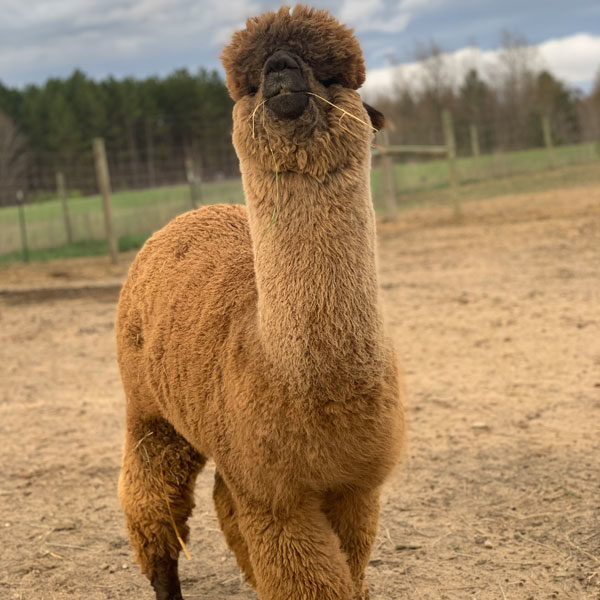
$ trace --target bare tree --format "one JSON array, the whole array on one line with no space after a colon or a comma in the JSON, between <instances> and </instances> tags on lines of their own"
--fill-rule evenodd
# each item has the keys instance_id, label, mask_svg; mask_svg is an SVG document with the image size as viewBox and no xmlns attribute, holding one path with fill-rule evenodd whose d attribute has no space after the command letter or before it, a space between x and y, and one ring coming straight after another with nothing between
<instances>
[{"instance_id":1,"label":"bare tree","mask_svg":"<svg viewBox=\"0 0 600 600\"><path fill-rule=\"evenodd\" d=\"M0 205L13 204L16 200L16 195L18 190L23 190L26 183L26 171L28 159L27 154L25 140L19 133L15 125L7 115L0 111Z\"/></svg>"},{"instance_id":2,"label":"bare tree","mask_svg":"<svg viewBox=\"0 0 600 600\"><path fill-rule=\"evenodd\" d=\"M422 71L422 93L426 96L428 96L438 109L442 108L447 97L452 92L455 73L450 55L446 54L441 47L434 39L430 39L427 43L418 42L415 49L415 57L420 64Z\"/></svg>"},{"instance_id":3,"label":"bare tree","mask_svg":"<svg viewBox=\"0 0 600 600\"><path fill-rule=\"evenodd\" d=\"M537 48L531 46L526 37L519 33L505 30L501 34L501 49L498 55L498 61L500 81L507 93L520 94L525 93L530 85L532 78L539 69L540 65L540 58Z\"/></svg>"},{"instance_id":4,"label":"bare tree","mask_svg":"<svg viewBox=\"0 0 600 600\"><path fill-rule=\"evenodd\" d=\"M501 35L501 49L498 54L498 60L494 68L494 72L490 73L490 80L497 82L495 86L499 100L504 109L504 113L501 117L504 123L502 144L511 147L517 146L525 127L530 109L535 101L535 78L540 65L540 59L537 49L531 46L526 38L521 34L504 30Z\"/></svg>"},{"instance_id":5,"label":"bare tree","mask_svg":"<svg viewBox=\"0 0 600 600\"><path fill-rule=\"evenodd\" d=\"M451 108L453 102L456 73L456 67L451 56L445 52L433 38L425 43L418 43L415 49L415 57L420 65L420 83L418 95L419 104L424 112L421 116L422 122L426 122L429 126L421 134L424 142L433 144L441 142L442 134L440 116L443 108Z\"/></svg>"}]
</instances>

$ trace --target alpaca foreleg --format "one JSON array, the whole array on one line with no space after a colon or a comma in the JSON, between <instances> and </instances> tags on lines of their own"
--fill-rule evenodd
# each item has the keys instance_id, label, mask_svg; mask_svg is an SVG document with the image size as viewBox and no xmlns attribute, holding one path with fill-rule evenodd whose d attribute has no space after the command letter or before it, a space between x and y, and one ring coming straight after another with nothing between
<instances>
[{"instance_id":1,"label":"alpaca foreleg","mask_svg":"<svg viewBox=\"0 0 600 600\"><path fill-rule=\"evenodd\" d=\"M342 550L346 555L353 581L359 593L359 600L369 600L369 591L365 579L365 571L368 564L372 548L377 536L379 512L379 489L367 491L353 489L334 494L329 494L324 503L323 509L333 529L339 538Z\"/></svg>"},{"instance_id":2,"label":"alpaca foreleg","mask_svg":"<svg viewBox=\"0 0 600 600\"><path fill-rule=\"evenodd\" d=\"M322 511L316 499L303 499L302 504L294 506L286 505L284 510L248 502L245 498L235 497L240 530L247 542L250 559L256 580L256 588L260 600L354 600L357 593L344 555L340 550L339 541Z\"/></svg>"},{"instance_id":3,"label":"alpaca foreleg","mask_svg":"<svg viewBox=\"0 0 600 600\"><path fill-rule=\"evenodd\" d=\"M148 421L133 423L127 432L122 469L119 480L119 496L126 518L130 540L142 572L148 577L155 591L157 600L182 600L177 568L179 553L188 536L189 531L186 522L194 507L193 490L196 476L205 463L205 458L201 455L165 421L160 418Z\"/></svg>"},{"instance_id":4,"label":"alpaca foreleg","mask_svg":"<svg viewBox=\"0 0 600 600\"><path fill-rule=\"evenodd\" d=\"M218 471L215 474L215 480L213 493L213 497L219 523L226 539L228 545L234 553L239 567L242 571L247 582L254 587L256 587L256 583L252 567L246 542L239 528L238 517L237 510L232 496L225 482Z\"/></svg>"}]
</instances>

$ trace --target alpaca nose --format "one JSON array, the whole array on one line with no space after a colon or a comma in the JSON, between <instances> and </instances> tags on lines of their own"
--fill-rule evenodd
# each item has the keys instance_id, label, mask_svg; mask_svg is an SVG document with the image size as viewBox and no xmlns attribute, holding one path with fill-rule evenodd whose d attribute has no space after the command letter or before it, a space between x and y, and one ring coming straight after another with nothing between
<instances>
[{"instance_id":1,"label":"alpaca nose","mask_svg":"<svg viewBox=\"0 0 600 600\"><path fill-rule=\"evenodd\" d=\"M289 69L291 70L300 68L298 62L294 59L292 55L287 52L282 50L278 50L267 59L264 66L264 72L265 76L269 75L270 73L279 72Z\"/></svg>"},{"instance_id":2,"label":"alpaca nose","mask_svg":"<svg viewBox=\"0 0 600 600\"><path fill-rule=\"evenodd\" d=\"M284 50L277 50L266 60L263 68L264 72L263 97L268 102L267 106L276 116L282 119L295 119L303 113L308 104L308 83L302 71L299 61L290 53Z\"/></svg>"}]
</instances>

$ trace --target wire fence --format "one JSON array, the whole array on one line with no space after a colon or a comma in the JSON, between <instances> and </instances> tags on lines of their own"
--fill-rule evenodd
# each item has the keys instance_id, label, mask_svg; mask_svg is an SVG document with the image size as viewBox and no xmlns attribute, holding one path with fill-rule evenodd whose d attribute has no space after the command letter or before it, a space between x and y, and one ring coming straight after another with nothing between
<instances>
[{"instance_id":1,"label":"wire fence","mask_svg":"<svg viewBox=\"0 0 600 600\"><path fill-rule=\"evenodd\" d=\"M105 251L106 227L92 142L77 153L44 155L29 163L20 176L0 182L0 195L11 205L0 208L0 260L8 261L19 257L36 257L36 251L56 249L58 255L70 245L74 254ZM175 147L163 147L154 151L151 157L130 149L106 148L107 167L110 175L111 209L116 236L121 249L138 246L149 235L177 215L204 203L227 202L243 202L237 157L229 142L202 155L197 151Z\"/></svg>"},{"instance_id":2,"label":"wire fence","mask_svg":"<svg viewBox=\"0 0 600 600\"><path fill-rule=\"evenodd\" d=\"M520 138L513 132L498 137L497 131L502 131L501 122L484 122L480 124L462 121L455 122L450 111L442 111L439 118L402 124L378 135L372 180L372 188L375 205L382 215L392 214L397 207L423 201L456 203L461 200L505 193L516 193L544 187L544 180L562 185L570 185L592 181L600 184L600 133L572 132L567 136L565 123L557 134L555 123L550 118L542 116L537 120L529 122L527 135Z\"/></svg>"},{"instance_id":3,"label":"wire fence","mask_svg":"<svg viewBox=\"0 0 600 600\"><path fill-rule=\"evenodd\" d=\"M425 200L456 202L457 198L488 194L495 184L507 192L506 181L513 181L515 193L531 181L518 178L534 175L548 180L548 175L574 166L600 172L600 145L598 141L573 141L556 133L556 125L548 119L539 120L538 146L525 147L514 139L491 143L485 132L491 125L450 121L448 130L441 115L438 122L416 123L389 132L386 138L377 138L373 159L372 188L376 210L386 215L407 203ZM10 172L10 160L0 157L0 199L9 206L0 207L0 262L82 254L108 253L107 227L100 190L96 158L90 145L75 152L37 156L35 160L17 162L19 172ZM168 147L137 149L107 147L106 164L110 177L113 234L119 251L139 247L147 237L177 215L202 204L244 202L236 156L230 142L203 152L190 148Z\"/></svg>"}]
</instances>

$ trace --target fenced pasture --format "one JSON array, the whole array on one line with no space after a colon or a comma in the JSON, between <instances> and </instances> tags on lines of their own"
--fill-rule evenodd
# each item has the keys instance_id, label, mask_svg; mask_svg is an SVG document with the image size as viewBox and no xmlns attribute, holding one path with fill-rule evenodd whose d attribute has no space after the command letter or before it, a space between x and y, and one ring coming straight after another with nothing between
<instances>
[{"instance_id":1,"label":"fenced pasture","mask_svg":"<svg viewBox=\"0 0 600 600\"><path fill-rule=\"evenodd\" d=\"M386 316L405 373L408 433L405 460L384 490L379 534L367 572L374 600L597 600L600 592L600 510L598 482L600 447L600 321L597 314L600 301L600 184L561 188L556 178L550 190L463 201L463 219L455 221L451 207L435 205L406 208L396 223L381 224L379 234L381 292ZM0 295L0 501L1 593L10 600L151 600L151 588L138 571L129 548L116 494L123 430L124 400L116 364L113 326L116 295L132 253L112 267L105 256L0 265L0 288L12 287L15 293ZM244 584L219 531L211 500L212 467L199 476L189 549L193 560L180 561L185 599L252 600L256 595ZM104 286L107 292L48 296L46 289L76 282ZM536 177L548 179L556 172L539 172ZM24 284L40 290L17 291Z\"/></svg>"},{"instance_id":2,"label":"fenced pasture","mask_svg":"<svg viewBox=\"0 0 600 600\"><path fill-rule=\"evenodd\" d=\"M32 182L32 190L23 205L0 207L0 263L26 259L41 259L107 253L106 231L100 195L81 195L77 182L89 189L91 173L87 172L78 180L65 182L64 198L52 186L54 179L47 174L42 180ZM460 155L455 160L456 177L462 199L491 197L501 194L550 189L558 184L564 186L600 181L600 156L598 144L590 143L539 148L474 156ZM117 173L120 184L111 196L113 226L120 251L139 248L147 237L177 215L202 204L243 202L243 193L239 177L205 182L195 175L194 166L187 165L188 171L172 166L163 170L180 183L148 188L128 189L134 180L126 168L133 163L125 153L115 153L121 162L109 161ZM404 158L394 158L393 173L396 206L401 209L416 204L444 204L454 200L457 192L451 188L447 158L435 158L428 160L409 155ZM375 207L380 215L385 216L383 176L380 160L373 158L372 190ZM235 168L229 165L226 170L230 172Z\"/></svg>"},{"instance_id":3,"label":"fenced pasture","mask_svg":"<svg viewBox=\"0 0 600 600\"><path fill-rule=\"evenodd\" d=\"M60 257L69 252L69 246L73 246L82 254L106 253L106 233L100 195L69 198L68 206L72 243L68 244L68 237L61 200L52 199L23 206L26 224L27 245L33 257ZM122 251L139 247L147 237L177 215L193 208L189 184L182 184L168 187L117 192L111 195L113 218ZM22 234L19 222L19 207L0 208L0 226L2 230L2 238L0 242L0 262L22 259ZM203 203L243 203L243 195L240 180L203 184L200 198Z\"/></svg>"}]
</instances>

